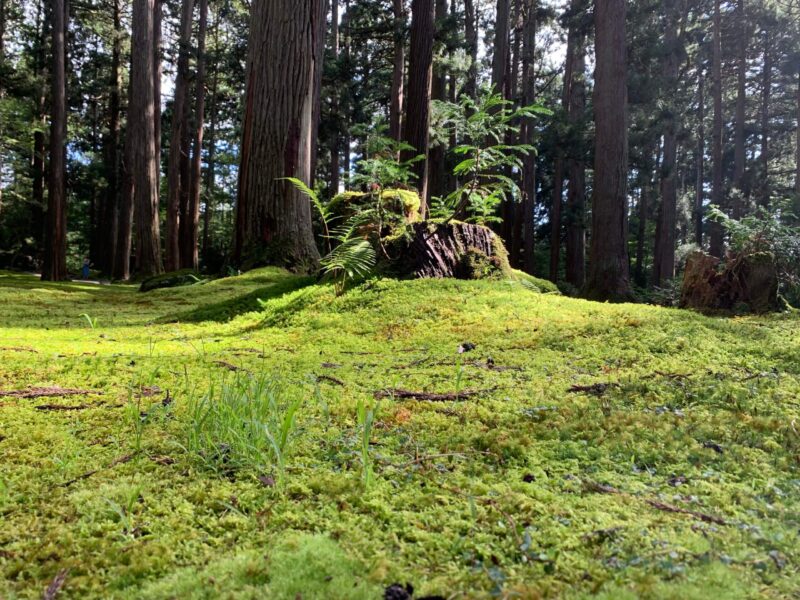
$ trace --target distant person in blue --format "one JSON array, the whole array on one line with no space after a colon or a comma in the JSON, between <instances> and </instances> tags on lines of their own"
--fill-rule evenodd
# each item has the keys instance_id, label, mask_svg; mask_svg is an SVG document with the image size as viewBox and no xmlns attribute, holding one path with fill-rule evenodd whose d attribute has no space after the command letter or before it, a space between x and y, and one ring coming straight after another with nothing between
<instances>
[{"instance_id":1,"label":"distant person in blue","mask_svg":"<svg viewBox=\"0 0 800 600\"><path fill-rule=\"evenodd\" d=\"M84 280L88 280L90 275L90 262L88 258L85 258L83 262L82 271L82 277Z\"/></svg>"}]
</instances>

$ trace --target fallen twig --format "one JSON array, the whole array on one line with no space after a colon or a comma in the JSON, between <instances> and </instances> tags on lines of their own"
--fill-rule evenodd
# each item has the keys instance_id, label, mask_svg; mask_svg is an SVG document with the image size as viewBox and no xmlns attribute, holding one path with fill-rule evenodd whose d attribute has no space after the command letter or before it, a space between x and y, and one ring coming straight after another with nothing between
<instances>
[{"instance_id":1,"label":"fallen twig","mask_svg":"<svg viewBox=\"0 0 800 600\"><path fill-rule=\"evenodd\" d=\"M6 391L0 390L0 397L30 398L51 397L56 397L76 395L82 395L97 394L101 392L93 390L78 389L54 387L32 387L25 390L8 390Z\"/></svg>"},{"instance_id":2,"label":"fallen twig","mask_svg":"<svg viewBox=\"0 0 800 600\"><path fill-rule=\"evenodd\" d=\"M54 600L58 595L66 580L69 570L67 569L61 569L56 575L50 584L46 589L43 595L43 600Z\"/></svg>"},{"instance_id":3,"label":"fallen twig","mask_svg":"<svg viewBox=\"0 0 800 600\"><path fill-rule=\"evenodd\" d=\"M472 397L490 393L498 388L495 387L482 390L466 390L458 392L448 393L432 393L417 391L412 391L399 388L393 388L377 391L373 394L376 399L387 398L400 399L412 399L416 400L437 402L450 401L458 401Z\"/></svg>"},{"instance_id":4,"label":"fallen twig","mask_svg":"<svg viewBox=\"0 0 800 600\"><path fill-rule=\"evenodd\" d=\"M325 381L345 388L345 383L341 380L335 377L328 375L317 375L316 378L318 382Z\"/></svg>"},{"instance_id":5,"label":"fallen twig","mask_svg":"<svg viewBox=\"0 0 800 600\"><path fill-rule=\"evenodd\" d=\"M233 372L241 371L248 372L247 370L243 368L230 363L223 360L214 360L213 363L226 369Z\"/></svg>"},{"instance_id":6,"label":"fallen twig","mask_svg":"<svg viewBox=\"0 0 800 600\"><path fill-rule=\"evenodd\" d=\"M729 523L725 519L715 516L667 504L656 500L646 499L645 501L651 506L662 511L690 515L702 521L722 525L728 525Z\"/></svg>"},{"instance_id":7,"label":"fallen twig","mask_svg":"<svg viewBox=\"0 0 800 600\"><path fill-rule=\"evenodd\" d=\"M97 473L111 468L117 465L127 463L133 458L134 454L127 454L119 457L113 460L108 466L88 471L72 479L57 485L60 487L68 487L77 482L92 476Z\"/></svg>"},{"instance_id":8,"label":"fallen twig","mask_svg":"<svg viewBox=\"0 0 800 600\"><path fill-rule=\"evenodd\" d=\"M730 525L730 522L720 517L664 503L655 499L647 498L639 498L606 484L602 484L588 480L582 481L586 490L601 493L615 494L629 498L637 498L642 500L652 507L662 511L679 514L684 514L692 516L704 522L712 523L722 525Z\"/></svg>"},{"instance_id":9,"label":"fallen twig","mask_svg":"<svg viewBox=\"0 0 800 600\"><path fill-rule=\"evenodd\" d=\"M26 347L0 347L0 351L16 352L21 353L21 352L38 353L38 351L32 348Z\"/></svg>"},{"instance_id":10,"label":"fallen twig","mask_svg":"<svg viewBox=\"0 0 800 600\"><path fill-rule=\"evenodd\" d=\"M92 407L86 404L74 405L42 404L35 407L37 410L46 411L74 411L87 409Z\"/></svg>"},{"instance_id":11,"label":"fallen twig","mask_svg":"<svg viewBox=\"0 0 800 600\"><path fill-rule=\"evenodd\" d=\"M617 386L619 384L611 383L597 383L589 385L572 385L567 391L570 393L586 393L591 395L600 396L604 394L608 388Z\"/></svg>"}]
</instances>

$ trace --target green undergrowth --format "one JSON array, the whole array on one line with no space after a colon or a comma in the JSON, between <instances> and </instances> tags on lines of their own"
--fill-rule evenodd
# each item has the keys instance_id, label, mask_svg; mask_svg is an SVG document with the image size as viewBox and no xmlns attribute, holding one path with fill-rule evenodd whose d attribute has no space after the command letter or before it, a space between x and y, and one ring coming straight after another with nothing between
<instances>
[{"instance_id":1,"label":"green undergrowth","mask_svg":"<svg viewBox=\"0 0 800 600\"><path fill-rule=\"evenodd\" d=\"M390 583L412 583L418 595L435 594L450 598L790 598L800 588L798 531L800 527L800 319L794 314L726 319L649 306L599 304L560 296L525 281L370 281L337 297L331 287L272 268L196 285L140 293L135 286L43 283L30 276L0 274L0 392L43 387L80 388L85 395L34 398L0 397L0 598L39 598L62 571L60 598L378 598ZM405 400L397 390L451 395L451 400Z\"/></svg>"}]
</instances>

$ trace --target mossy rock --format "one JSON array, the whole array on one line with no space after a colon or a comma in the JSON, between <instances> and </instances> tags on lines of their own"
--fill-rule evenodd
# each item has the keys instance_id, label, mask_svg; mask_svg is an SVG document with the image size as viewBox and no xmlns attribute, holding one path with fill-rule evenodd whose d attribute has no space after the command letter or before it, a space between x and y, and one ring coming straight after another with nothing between
<instances>
[{"instance_id":1,"label":"mossy rock","mask_svg":"<svg viewBox=\"0 0 800 600\"><path fill-rule=\"evenodd\" d=\"M143 280L138 291L145 292L162 288L171 288L197 284L206 280L197 272L191 269L186 269L175 271L154 276Z\"/></svg>"}]
</instances>

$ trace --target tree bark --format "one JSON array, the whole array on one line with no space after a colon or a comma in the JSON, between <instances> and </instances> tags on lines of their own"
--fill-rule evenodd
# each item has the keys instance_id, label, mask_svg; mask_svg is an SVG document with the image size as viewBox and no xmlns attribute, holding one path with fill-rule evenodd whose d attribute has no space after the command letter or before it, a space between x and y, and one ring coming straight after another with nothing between
<instances>
[{"instance_id":1,"label":"tree bark","mask_svg":"<svg viewBox=\"0 0 800 600\"><path fill-rule=\"evenodd\" d=\"M677 213L677 183L676 178L677 156L677 107L673 100L678 93L678 56L679 50L677 0L666 0L662 3L664 7L665 37L664 41L665 49L662 64L664 82L663 97L666 104L666 113L663 117L663 135L664 145L660 184L661 198L656 229L653 272L653 283L657 288L675 276L676 217Z\"/></svg>"},{"instance_id":2,"label":"tree bark","mask_svg":"<svg viewBox=\"0 0 800 600\"><path fill-rule=\"evenodd\" d=\"M247 70L247 88L245 100L234 244L234 261L247 266L269 263L282 265L295 270L309 272L316 269L320 257L313 238L310 202L282 178L295 177L311 185L312 146L316 144L313 103L315 98L316 64L320 60L318 39L325 32L325 3L321 0L262 0L252 5Z\"/></svg>"},{"instance_id":3,"label":"tree bark","mask_svg":"<svg viewBox=\"0 0 800 600\"><path fill-rule=\"evenodd\" d=\"M496 93L505 95L505 88L509 49L509 0L497 0L496 9L496 14L491 73L491 82Z\"/></svg>"},{"instance_id":4,"label":"tree bark","mask_svg":"<svg viewBox=\"0 0 800 600\"><path fill-rule=\"evenodd\" d=\"M522 180L522 196L523 258L522 267L529 275L534 273L535 221L534 217L536 197L536 155L533 151L523 157ZM536 39L536 0L525 0L524 7L522 39L522 63L523 67L522 86L522 106L529 106L535 103L536 99L535 47ZM533 145L535 141L535 123L530 119L526 119L522 125L522 144ZM560 199L554 206L553 218L560 222Z\"/></svg>"},{"instance_id":5,"label":"tree bark","mask_svg":"<svg viewBox=\"0 0 800 600\"><path fill-rule=\"evenodd\" d=\"M113 35L112 54L109 77L108 130L104 140L104 152L106 187L100 222L100 231L101 247L96 260L97 267L104 273L111 274L116 251L118 232L120 188L119 183L120 155L120 83L121 49L122 37L119 0L113 0L112 9Z\"/></svg>"},{"instance_id":6,"label":"tree bark","mask_svg":"<svg viewBox=\"0 0 800 600\"><path fill-rule=\"evenodd\" d=\"M720 0L715 0L714 5L713 28L712 69L713 91L713 108L714 112L712 134L712 192L711 203L719 208L723 208L723 126L722 103L721 54L721 27ZM724 250L723 233L722 225L713 220L709 225L710 242L709 253L718 258L722 258Z\"/></svg>"},{"instance_id":7,"label":"tree bark","mask_svg":"<svg viewBox=\"0 0 800 600\"><path fill-rule=\"evenodd\" d=\"M698 122L697 139L696 162L696 173L694 215L695 242L702 250L703 244L703 211L705 172L705 77L701 60L699 60L697 69L698 75Z\"/></svg>"},{"instance_id":8,"label":"tree bark","mask_svg":"<svg viewBox=\"0 0 800 600\"><path fill-rule=\"evenodd\" d=\"M188 193L189 181L183 177L190 170L186 166L190 159L187 152L189 133L189 60L194 0L181 0L181 12L178 55L167 173L167 181L168 189L165 246L165 267L168 272L181 268L181 224L182 208L183 193Z\"/></svg>"},{"instance_id":9,"label":"tree bark","mask_svg":"<svg viewBox=\"0 0 800 600\"><path fill-rule=\"evenodd\" d=\"M435 32L435 13L433 0L412 0L411 46L409 67L408 90L405 122L403 128L403 140L415 150L402 152L402 160L409 160L417 156L424 156L423 160L416 161L412 168L416 178L416 186L422 200L420 211L423 220L427 212L426 204L429 167L428 163L430 111L432 80L433 43Z\"/></svg>"},{"instance_id":10,"label":"tree bark","mask_svg":"<svg viewBox=\"0 0 800 600\"><path fill-rule=\"evenodd\" d=\"M465 20L465 32L466 50L470 60L464 91L466 95L474 100L477 98L477 81L478 59L478 31L477 22L478 18L476 0L464 0Z\"/></svg>"},{"instance_id":11,"label":"tree bark","mask_svg":"<svg viewBox=\"0 0 800 600\"><path fill-rule=\"evenodd\" d=\"M133 6L131 85L133 89L129 111L129 135L131 146L131 163L134 191L134 201L136 216L136 267L139 275L151 276L162 272L158 211L158 184L156 148L157 143L155 117L156 112L155 67L155 56L154 49L155 30L154 26L155 0L135 0Z\"/></svg>"},{"instance_id":12,"label":"tree bark","mask_svg":"<svg viewBox=\"0 0 800 600\"><path fill-rule=\"evenodd\" d=\"M446 193L446 178L445 149L443 143L431 147L429 151L429 181L426 202L429 206L432 197L443 197ZM433 100L443 101L447 100L446 75L446 68L444 64L435 65L432 80L432 90L431 94ZM436 0L435 9L436 37L441 39L444 34L444 27L448 14L447 0Z\"/></svg>"},{"instance_id":13,"label":"tree bark","mask_svg":"<svg viewBox=\"0 0 800 600\"><path fill-rule=\"evenodd\" d=\"M596 299L620 301L631 299L627 245L627 183L628 161L627 118L627 80L625 22L626 0L597 0L595 6L595 53L596 57L594 98L595 126L596 130L590 268L586 289L587 296Z\"/></svg>"},{"instance_id":14,"label":"tree bark","mask_svg":"<svg viewBox=\"0 0 800 600\"><path fill-rule=\"evenodd\" d=\"M404 96L405 45L405 38L406 18L404 0L393 0L394 21L393 42L393 71L390 104L390 137L399 142L402 138L402 115Z\"/></svg>"},{"instance_id":15,"label":"tree bark","mask_svg":"<svg viewBox=\"0 0 800 600\"><path fill-rule=\"evenodd\" d=\"M585 164L582 147L573 147L565 164L568 183L565 220L566 235L565 244L565 275L567 282L580 290L585 282L586 226L586 187ZM583 127L583 121L586 110L586 86L585 79L586 57L586 34L583 28L577 21L577 14L583 0L572 0L572 18L569 26L567 59L569 66L567 108L567 116L573 139L578 139L577 129Z\"/></svg>"},{"instance_id":16,"label":"tree bark","mask_svg":"<svg viewBox=\"0 0 800 600\"><path fill-rule=\"evenodd\" d=\"M748 191L745 179L745 164L746 160L745 137L746 69L746 50L747 41L745 15L745 0L738 0L736 10L736 23L737 33L736 37L737 55L736 71L737 75L737 90L735 112L734 135L734 161L733 186L738 192L733 197L732 216L737 219L743 216L744 208L743 204Z\"/></svg>"},{"instance_id":17,"label":"tree bark","mask_svg":"<svg viewBox=\"0 0 800 600\"><path fill-rule=\"evenodd\" d=\"M197 38L197 69L195 85L195 117L190 181L188 221L181 229L183 233L181 254L182 260L181 267L195 270L199 269L199 228L201 189L203 136L204 130L206 66L206 38L208 14L208 0L200 0L199 9L199 22Z\"/></svg>"},{"instance_id":18,"label":"tree bark","mask_svg":"<svg viewBox=\"0 0 800 600\"><path fill-rule=\"evenodd\" d=\"M332 89L331 94L331 107L332 121L337 124L331 136L330 145L330 177L329 175L331 197L335 195L339 192L340 182L340 133L338 127L339 103L338 91ZM340 45L339 26L339 0L331 0L331 53L334 61L338 62ZM393 82L392 95L392 102L394 102L394 84ZM399 139L391 133L390 134L395 139ZM402 83L402 71L401 73L401 85Z\"/></svg>"},{"instance_id":19,"label":"tree bark","mask_svg":"<svg viewBox=\"0 0 800 600\"><path fill-rule=\"evenodd\" d=\"M761 187L759 197L759 202L762 207L768 207L770 202L769 158L770 116L770 110L772 79L772 54L770 44L771 31L765 28L764 37L762 92L761 115L761 146L760 150L761 168Z\"/></svg>"},{"instance_id":20,"label":"tree bark","mask_svg":"<svg viewBox=\"0 0 800 600\"><path fill-rule=\"evenodd\" d=\"M795 107L797 115L796 121L797 121L795 156L795 193L800 199L800 70L798 73L798 83L796 93L796 107Z\"/></svg>"},{"instance_id":21,"label":"tree bark","mask_svg":"<svg viewBox=\"0 0 800 600\"><path fill-rule=\"evenodd\" d=\"M205 198L203 218L203 227L202 244L204 261L208 262L210 247L210 228L215 192L216 142L218 90L219 68L219 60L217 56L219 49L219 7L215 13L214 36L214 51L213 74L210 95L210 120L209 133L207 141L207 165L205 189Z\"/></svg>"},{"instance_id":22,"label":"tree bark","mask_svg":"<svg viewBox=\"0 0 800 600\"><path fill-rule=\"evenodd\" d=\"M41 279L51 281L62 281L68 278L66 262L67 233L66 212L67 207L66 192L66 64L65 31L66 13L64 0L52 0L51 9L52 64L51 73L52 94L51 99L51 118L47 221L45 241L45 251Z\"/></svg>"}]
</instances>

